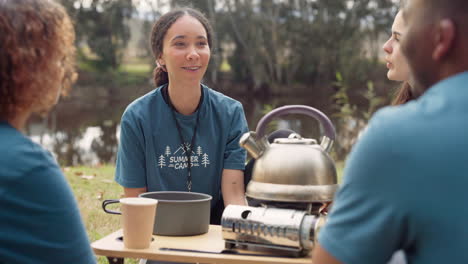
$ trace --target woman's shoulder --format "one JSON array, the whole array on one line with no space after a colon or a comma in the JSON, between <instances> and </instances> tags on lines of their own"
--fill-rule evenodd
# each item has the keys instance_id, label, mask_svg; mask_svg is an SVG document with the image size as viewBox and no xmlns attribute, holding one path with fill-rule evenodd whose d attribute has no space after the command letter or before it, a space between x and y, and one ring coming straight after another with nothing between
<instances>
[{"instance_id":1,"label":"woman's shoulder","mask_svg":"<svg viewBox=\"0 0 468 264\"><path fill-rule=\"evenodd\" d=\"M42 155L46 151L39 145L33 141L28 137L19 131L7 124L2 123L0 126L0 148L4 154L7 150L9 155L1 155L1 157L15 156L18 155L31 153L36 153Z\"/></svg>"},{"instance_id":2,"label":"woman's shoulder","mask_svg":"<svg viewBox=\"0 0 468 264\"><path fill-rule=\"evenodd\" d=\"M204 88L208 95L208 98L210 102L216 104L229 108L242 108L242 104L237 100L226 95L222 93L212 89L205 85L203 85Z\"/></svg>"},{"instance_id":3,"label":"woman's shoulder","mask_svg":"<svg viewBox=\"0 0 468 264\"><path fill-rule=\"evenodd\" d=\"M58 166L50 152L46 150L26 136L13 128L2 126L0 128L1 133L0 140L0 152L4 153L8 153L8 155L0 155L0 175L5 176L1 178L6 181L13 180L35 169L35 168L51 166L56 167Z\"/></svg>"},{"instance_id":4,"label":"woman's shoulder","mask_svg":"<svg viewBox=\"0 0 468 264\"><path fill-rule=\"evenodd\" d=\"M160 103L158 102L163 100L161 94L161 87L157 87L157 88L136 99L129 104L124 111L122 119L127 118L131 116L136 116L148 113L149 109L148 108L154 106L152 105L156 104Z\"/></svg>"}]
</instances>

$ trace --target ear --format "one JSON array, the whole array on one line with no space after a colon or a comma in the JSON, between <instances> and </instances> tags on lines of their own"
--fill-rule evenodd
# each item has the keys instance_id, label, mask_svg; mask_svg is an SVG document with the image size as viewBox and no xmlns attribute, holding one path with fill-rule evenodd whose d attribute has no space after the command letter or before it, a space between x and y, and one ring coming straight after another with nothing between
<instances>
[{"instance_id":1,"label":"ear","mask_svg":"<svg viewBox=\"0 0 468 264\"><path fill-rule=\"evenodd\" d=\"M438 24L438 25L435 37L435 48L432 54L432 58L437 61L440 61L450 50L454 44L455 36L455 25L451 19L442 19Z\"/></svg>"},{"instance_id":2,"label":"ear","mask_svg":"<svg viewBox=\"0 0 468 264\"><path fill-rule=\"evenodd\" d=\"M165 61L161 58L160 58L156 60L156 64L161 67L161 66L165 66Z\"/></svg>"}]
</instances>

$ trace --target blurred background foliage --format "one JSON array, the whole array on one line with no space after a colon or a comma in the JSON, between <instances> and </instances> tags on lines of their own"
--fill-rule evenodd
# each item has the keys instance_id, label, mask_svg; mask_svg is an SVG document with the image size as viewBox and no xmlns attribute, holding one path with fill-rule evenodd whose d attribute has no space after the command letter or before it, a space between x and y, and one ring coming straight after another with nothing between
<instances>
[{"instance_id":1,"label":"blurred background foliage","mask_svg":"<svg viewBox=\"0 0 468 264\"><path fill-rule=\"evenodd\" d=\"M207 85L236 99L243 103L250 129L254 130L258 121L269 109L288 104L305 104L321 110L333 120L338 134L334 155L337 160L343 160L374 111L389 103L395 84L387 81L381 46L389 35L393 18L397 11L397 3L393 0L146 0L56 0L64 5L74 21L77 37L79 79L70 96L63 99L46 119L37 118L31 121L28 132L53 150L62 166L91 163L114 163L117 146L119 120L125 108L131 101L153 89L152 76L154 62L149 45L149 37L153 22L162 14L177 6L189 6L199 9L210 19L215 31L211 62L204 81ZM287 126L308 137L320 138L320 129L314 121L293 116ZM90 128L98 128L92 138L89 134Z\"/></svg>"}]
</instances>

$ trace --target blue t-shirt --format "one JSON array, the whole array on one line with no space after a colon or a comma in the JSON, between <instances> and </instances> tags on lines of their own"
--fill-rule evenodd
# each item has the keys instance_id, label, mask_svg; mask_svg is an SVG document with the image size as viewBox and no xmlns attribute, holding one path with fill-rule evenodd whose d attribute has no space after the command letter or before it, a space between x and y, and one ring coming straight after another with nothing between
<instances>
[{"instance_id":1,"label":"blue t-shirt","mask_svg":"<svg viewBox=\"0 0 468 264\"><path fill-rule=\"evenodd\" d=\"M5 122L0 122L0 263L97 263L91 248L79 212L75 199L58 165L50 154Z\"/></svg>"},{"instance_id":2,"label":"blue t-shirt","mask_svg":"<svg viewBox=\"0 0 468 264\"><path fill-rule=\"evenodd\" d=\"M138 188L147 187L148 191L187 191L187 157L181 144L185 144L193 150L190 154L191 159L192 191L213 195L212 206L216 203L220 196L221 177L223 169L232 169L243 170L246 158L246 151L239 146L239 139L248 129L242 105L237 101L202 85L203 93L203 99L199 108L195 113L187 116L176 112L175 115L180 126L184 142L182 142L170 107L165 101L162 94L162 86L131 103L124 112L121 122L120 143L117 157L116 174L115 180L124 187L131 188ZM194 147L190 146L198 112L200 112Z\"/></svg>"},{"instance_id":3,"label":"blue t-shirt","mask_svg":"<svg viewBox=\"0 0 468 264\"><path fill-rule=\"evenodd\" d=\"M344 172L344 181L337 194L327 223L319 235L319 242L329 253L344 263L385 263L396 250L402 249L405 253L409 263L423 264L438 263L468 263L468 133L468 71L444 80L432 87L417 100L401 106L384 108L373 117L367 130L353 149Z\"/></svg>"}]
</instances>

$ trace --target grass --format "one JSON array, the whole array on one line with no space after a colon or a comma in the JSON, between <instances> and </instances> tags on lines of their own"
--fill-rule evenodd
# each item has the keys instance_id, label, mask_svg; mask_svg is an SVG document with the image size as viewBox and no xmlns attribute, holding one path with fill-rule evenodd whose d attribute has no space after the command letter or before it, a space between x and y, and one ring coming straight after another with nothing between
<instances>
[{"instance_id":1,"label":"grass","mask_svg":"<svg viewBox=\"0 0 468 264\"><path fill-rule=\"evenodd\" d=\"M95 241L121 228L119 216L105 213L102 209L101 205L103 200L108 199L119 199L123 193L122 187L114 181L114 166L101 166L97 167L68 167L63 169L66 176L78 202L81 214L87 230L88 236L91 242ZM105 257L98 256L98 263L107 264L108 262ZM138 260L129 259L124 262L137 264ZM118 208L118 204L116 207L109 206L109 209Z\"/></svg>"},{"instance_id":2,"label":"grass","mask_svg":"<svg viewBox=\"0 0 468 264\"><path fill-rule=\"evenodd\" d=\"M131 75L142 76L148 76L152 71L152 65L142 62L135 62L133 63L125 63L121 64L117 70L117 72L122 73L126 73ZM91 59L84 60L78 60L78 68L83 71L92 72L102 73L102 69L99 67L104 67L100 61Z\"/></svg>"},{"instance_id":3,"label":"grass","mask_svg":"<svg viewBox=\"0 0 468 264\"><path fill-rule=\"evenodd\" d=\"M151 65L146 63L125 63L127 64L122 64L120 67L120 71L134 74L141 75L145 75L145 76L151 73L152 69Z\"/></svg>"},{"instance_id":4,"label":"grass","mask_svg":"<svg viewBox=\"0 0 468 264\"><path fill-rule=\"evenodd\" d=\"M67 167L63 169L65 174L78 202L81 214L87 230L88 236L91 242L95 241L121 228L119 216L105 213L102 209L101 205L103 200L108 199L119 199L123 193L123 188L114 181L114 177L115 167L108 165L95 167ZM341 182L343 168L344 162L336 162L338 177L338 181ZM109 263L105 257L98 256L98 263L103 264ZM135 264L139 262L134 259L129 259L124 262ZM118 204L116 207L109 206L109 209L118 208Z\"/></svg>"},{"instance_id":5,"label":"grass","mask_svg":"<svg viewBox=\"0 0 468 264\"><path fill-rule=\"evenodd\" d=\"M342 179L344 166L344 162L343 161L339 161L335 163L337 172L338 182L338 183L342 183Z\"/></svg>"}]
</instances>

